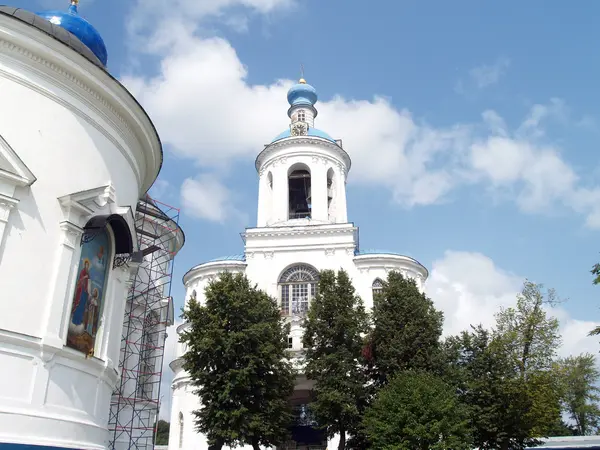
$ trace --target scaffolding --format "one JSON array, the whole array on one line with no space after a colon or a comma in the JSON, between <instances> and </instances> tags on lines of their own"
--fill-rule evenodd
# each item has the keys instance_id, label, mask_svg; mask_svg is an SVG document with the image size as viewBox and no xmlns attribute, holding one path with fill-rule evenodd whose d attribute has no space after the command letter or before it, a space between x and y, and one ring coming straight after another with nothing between
<instances>
[{"instance_id":1,"label":"scaffolding","mask_svg":"<svg viewBox=\"0 0 600 450\"><path fill-rule=\"evenodd\" d=\"M167 327L173 324L174 313L171 292L171 283L174 257L183 244L183 234L178 226L180 210L159 202L147 196L136 205L135 226L139 247L137 260L139 267L130 288L125 310L119 362L120 379L112 396L109 416L110 450L140 449L153 450L161 397L160 388Z\"/></svg>"}]
</instances>

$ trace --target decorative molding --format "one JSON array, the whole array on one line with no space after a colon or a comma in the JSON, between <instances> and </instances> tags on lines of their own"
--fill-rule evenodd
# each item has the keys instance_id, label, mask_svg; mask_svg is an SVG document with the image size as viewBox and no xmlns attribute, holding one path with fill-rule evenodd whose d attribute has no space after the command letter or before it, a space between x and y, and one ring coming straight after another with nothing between
<instances>
[{"instance_id":1,"label":"decorative molding","mask_svg":"<svg viewBox=\"0 0 600 450\"><path fill-rule=\"evenodd\" d=\"M268 251L264 252L264 258L268 260L269 260L273 259L274 255L274 251Z\"/></svg>"},{"instance_id":2,"label":"decorative molding","mask_svg":"<svg viewBox=\"0 0 600 450\"><path fill-rule=\"evenodd\" d=\"M104 186L66 195L58 198L59 203L63 210L65 220L73 223L83 228L88 218L102 209L111 209L111 205L115 204L116 200L116 192L112 184ZM126 207L122 209L126 212L129 211Z\"/></svg>"},{"instance_id":3,"label":"decorative molding","mask_svg":"<svg viewBox=\"0 0 600 450\"><path fill-rule=\"evenodd\" d=\"M246 252L245 255L246 259L254 259L255 255L255 253L253 252Z\"/></svg>"},{"instance_id":4,"label":"decorative molding","mask_svg":"<svg viewBox=\"0 0 600 450\"><path fill-rule=\"evenodd\" d=\"M137 179L144 191L149 188L157 175L162 161L162 151L159 140L151 120L133 96L119 81L58 41L50 39L39 30L13 20L0 18L0 24L5 30L4 39L0 39L0 52L13 57L16 63L22 65L26 70L44 78L50 83L70 91L75 98L83 101L90 110L99 115L112 129L108 130L98 125L98 121L79 109L73 104L68 103L59 95L32 82L30 77L17 76L5 70L0 70L3 76L36 91L73 111L97 129L118 148L123 157L132 165ZM124 148L118 140L113 136L115 130L122 140L129 143L129 148ZM141 168L150 168L151 173L145 173L142 179ZM103 92L98 87L106 87Z\"/></svg>"},{"instance_id":5,"label":"decorative molding","mask_svg":"<svg viewBox=\"0 0 600 450\"><path fill-rule=\"evenodd\" d=\"M262 168L268 168L271 164L275 167L279 163L286 163L279 158L275 158L269 161L269 157L279 149L295 146L305 146L320 147L331 151L336 155L337 159L328 156L318 155L322 158L326 158L335 164L340 164L343 162L345 166L345 170L350 170L351 164L351 159L347 152L338 145L325 139L317 137L289 137L267 145L256 158L255 167L258 172ZM312 152L301 149L299 149L298 156L316 156ZM293 156L288 154L287 157Z\"/></svg>"},{"instance_id":6,"label":"decorative molding","mask_svg":"<svg viewBox=\"0 0 600 450\"><path fill-rule=\"evenodd\" d=\"M418 274L425 280L428 278L429 272L423 265L416 260L410 257L396 254L377 253L356 255L354 259L355 266L359 269L368 267L372 269L381 268L385 268L386 271L395 270L400 272L404 270L412 274Z\"/></svg>"},{"instance_id":7,"label":"decorative molding","mask_svg":"<svg viewBox=\"0 0 600 450\"><path fill-rule=\"evenodd\" d=\"M0 179L7 181L10 185L23 187L26 186L31 186L36 180L35 176L4 138L0 134Z\"/></svg>"},{"instance_id":8,"label":"decorative molding","mask_svg":"<svg viewBox=\"0 0 600 450\"><path fill-rule=\"evenodd\" d=\"M71 72L66 70L57 64L31 51L6 40L0 38L0 47L23 57L30 59L35 65L41 65L64 78L84 91L113 114L128 132L134 135L133 131L125 119L106 99L106 98L97 91L91 88L77 77Z\"/></svg>"},{"instance_id":9,"label":"decorative molding","mask_svg":"<svg viewBox=\"0 0 600 450\"><path fill-rule=\"evenodd\" d=\"M325 248L325 255L328 256L334 256L335 254L335 248Z\"/></svg>"},{"instance_id":10,"label":"decorative molding","mask_svg":"<svg viewBox=\"0 0 600 450\"><path fill-rule=\"evenodd\" d=\"M338 227L334 228L327 226L322 228L312 227L297 228L289 227L282 227L280 228L274 227L270 229L257 228L251 229L242 234L243 239L258 237L270 237L293 236L299 236L303 235L308 236L321 235L325 236L332 235L336 235L353 233L359 229L356 227ZM254 254L253 252L249 252L245 254L247 259L251 259L250 254ZM353 254L353 248L347 250Z\"/></svg>"},{"instance_id":11,"label":"decorative molding","mask_svg":"<svg viewBox=\"0 0 600 450\"><path fill-rule=\"evenodd\" d=\"M80 227L68 221L64 221L60 223L60 227L63 232L62 244L72 249L75 249L80 240L84 230Z\"/></svg>"},{"instance_id":12,"label":"decorative molding","mask_svg":"<svg viewBox=\"0 0 600 450\"><path fill-rule=\"evenodd\" d=\"M19 202L19 200L11 197L0 194L0 223L4 222L4 223L8 222L8 218L10 214L11 210L17 206Z\"/></svg>"}]
</instances>

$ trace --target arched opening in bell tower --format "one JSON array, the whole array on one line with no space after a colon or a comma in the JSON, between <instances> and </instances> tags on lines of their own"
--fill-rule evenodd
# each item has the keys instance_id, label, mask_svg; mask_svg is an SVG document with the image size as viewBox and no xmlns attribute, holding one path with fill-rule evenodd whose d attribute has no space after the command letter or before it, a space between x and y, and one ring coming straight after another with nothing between
<instances>
[{"instance_id":1,"label":"arched opening in bell tower","mask_svg":"<svg viewBox=\"0 0 600 450\"><path fill-rule=\"evenodd\" d=\"M329 168L327 174L327 204L328 220L333 221L335 212L334 195L335 188L334 183L334 173L333 168Z\"/></svg>"},{"instance_id":2,"label":"arched opening in bell tower","mask_svg":"<svg viewBox=\"0 0 600 450\"><path fill-rule=\"evenodd\" d=\"M312 211L311 190L311 175L310 170L305 164L299 164L291 167L288 173L288 196L289 208L288 219L296 219L311 218Z\"/></svg>"}]
</instances>

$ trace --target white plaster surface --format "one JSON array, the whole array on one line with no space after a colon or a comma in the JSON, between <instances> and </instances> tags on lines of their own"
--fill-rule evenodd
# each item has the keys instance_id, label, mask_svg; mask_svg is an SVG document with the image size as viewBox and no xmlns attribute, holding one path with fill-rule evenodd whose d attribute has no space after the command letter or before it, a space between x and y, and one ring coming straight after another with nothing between
<instances>
[{"instance_id":1,"label":"white plaster surface","mask_svg":"<svg viewBox=\"0 0 600 450\"><path fill-rule=\"evenodd\" d=\"M95 215L118 214L123 216L133 231L133 211L138 200L156 178L162 159L160 144L150 120L126 90L106 73L57 40L14 18L0 15L0 220L0 365L3 376L0 386L0 443L24 443L83 449L106 449L109 400L118 377L117 366L125 300L131 273L127 267L110 270L95 354L90 358L65 346L83 227Z\"/></svg>"}]
</instances>

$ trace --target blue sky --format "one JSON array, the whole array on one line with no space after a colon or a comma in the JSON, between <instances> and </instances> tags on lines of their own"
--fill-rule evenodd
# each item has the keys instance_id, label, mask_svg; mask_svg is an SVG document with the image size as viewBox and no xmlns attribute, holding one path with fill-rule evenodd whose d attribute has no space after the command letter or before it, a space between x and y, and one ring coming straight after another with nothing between
<instances>
[{"instance_id":1,"label":"blue sky","mask_svg":"<svg viewBox=\"0 0 600 450\"><path fill-rule=\"evenodd\" d=\"M152 192L159 200L182 207L181 223L188 239L176 262L173 292L178 309L183 301L182 275L193 265L219 256L242 253L241 230L255 224L257 184L254 159L263 146L287 126L285 93L303 63L307 79L319 92L317 127L342 140L353 160L348 187L349 218L361 228L361 247L406 252L431 270L428 293L446 313L448 333L459 331L473 321L491 322L494 311L511 303L524 276L553 288L567 301L553 312L563 321L564 353L599 350L595 339L583 337L600 319L599 288L592 286L591 266L600 259L600 171L597 144L600 135L600 90L596 88L600 73L597 57L599 3L588 0L571 7L564 1L495 2L397 1L360 2L355 0L161 0L117 1L81 0L80 12L100 30L108 47L110 71L124 82L148 110L165 144L164 170ZM15 5L30 9L65 7L66 0L14 1Z\"/></svg>"}]
</instances>

